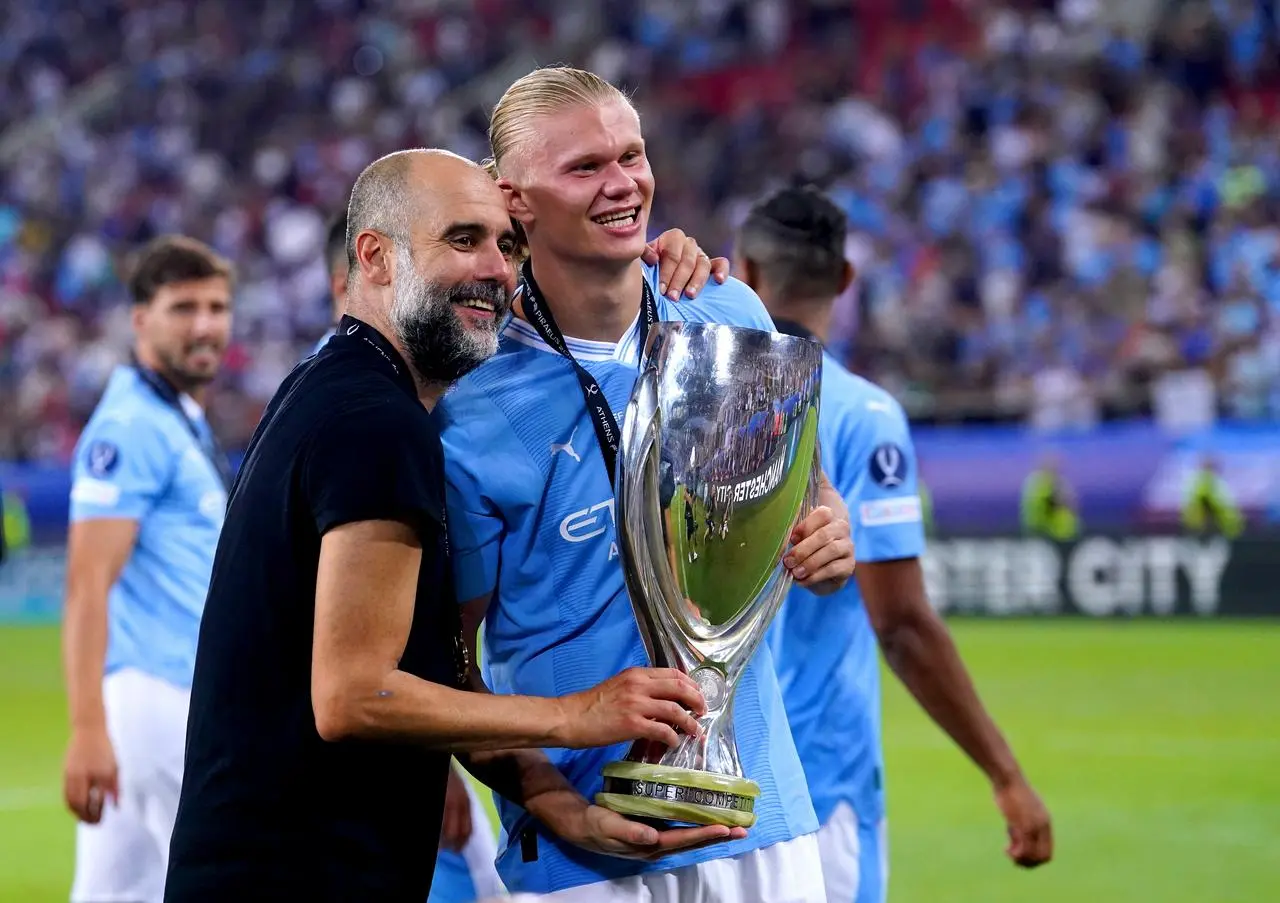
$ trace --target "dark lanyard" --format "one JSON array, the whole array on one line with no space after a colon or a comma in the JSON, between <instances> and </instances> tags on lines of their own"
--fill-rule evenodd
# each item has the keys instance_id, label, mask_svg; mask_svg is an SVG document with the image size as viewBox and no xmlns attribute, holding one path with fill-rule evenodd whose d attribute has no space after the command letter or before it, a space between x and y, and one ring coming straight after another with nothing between
<instances>
[{"instance_id":1,"label":"dark lanyard","mask_svg":"<svg viewBox=\"0 0 1280 903\"><path fill-rule=\"evenodd\" d=\"M232 475L227 457L220 447L211 429L207 428L204 434L188 414L182 403L178 391L158 373L141 365L135 361L133 365L140 378L167 405L179 415L216 472L225 489L230 490Z\"/></svg>"},{"instance_id":2,"label":"dark lanyard","mask_svg":"<svg viewBox=\"0 0 1280 903\"><path fill-rule=\"evenodd\" d=\"M573 365L579 381L584 400L589 410L612 487L616 479L615 469L618 455L619 429L616 419L598 382L571 354L563 336L533 276L530 263L527 259L521 270L522 299L523 309L530 323L546 343ZM645 344L650 327L658 322L657 303L646 278L643 283L643 290L638 342L639 354L643 357Z\"/></svg>"}]
</instances>

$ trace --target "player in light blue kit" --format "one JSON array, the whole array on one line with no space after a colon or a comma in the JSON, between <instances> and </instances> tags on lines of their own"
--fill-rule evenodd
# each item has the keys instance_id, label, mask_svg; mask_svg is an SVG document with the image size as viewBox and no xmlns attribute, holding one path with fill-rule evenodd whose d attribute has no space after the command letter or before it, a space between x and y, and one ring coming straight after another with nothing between
<instances>
[{"instance_id":1,"label":"player in light blue kit","mask_svg":"<svg viewBox=\"0 0 1280 903\"><path fill-rule=\"evenodd\" d=\"M160 901L182 777L187 709L199 626L226 504L229 467L202 412L203 392L217 372L230 337L233 268L203 244L181 236L157 239L141 251L130 279L135 346L133 364L116 368L76 447L73 460L63 651L72 731L63 774L66 803L79 820L72 901Z\"/></svg>"},{"instance_id":2,"label":"player in light blue kit","mask_svg":"<svg viewBox=\"0 0 1280 903\"><path fill-rule=\"evenodd\" d=\"M450 531L459 588L471 624L485 616L485 678L494 692L559 694L582 688L647 660L625 588L614 532L609 439L633 389L646 324L659 319L690 319L772 329L771 321L756 295L738 281L708 285L695 299L675 304L641 257L654 185L636 112L622 93L591 73L555 67L536 71L512 84L493 112L490 133L498 175L512 215L526 231L531 263L522 269L521 289L496 356L461 381L438 407L446 453ZM511 891L546 893L556 901L720 903L824 900L816 839L817 824L767 648L762 646L736 690L735 730L745 772L762 787L756 822L750 833L717 827L667 831L656 846L612 849L617 858L585 854L545 834L519 808L500 802L507 842L498 869ZM820 507L798 527L786 563L797 580L826 591L844 585L854 566L844 503L828 484ZM586 751L547 751L585 799L602 786L601 767L626 754L625 746ZM667 849L676 854L649 862Z\"/></svg>"},{"instance_id":3,"label":"player in light blue kit","mask_svg":"<svg viewBox=\"0 0 1280 903\"><path fill-rule=\"evenodd\" d=\"M822 828L819 837L827 896L830 903L881 903L886 897L887 865L878 642L891 666L932 717L988 775L1009 830L1009 855L1022 866L1036 866L1051 858L1052 842L1048 812L1023 777L1014 756L982 706L945 627L927 601L919 558L925 547L914 452L904 411L886 391L851 373L828 354L824 360L819 433L826 470L849 506L859 561L855 579L833 598L818 601L804 588L794 588L769 633L790 723ZM735 272L762 297L779 331L825 340L833 299L850 285L853 273L844 256L846 221L843 212L814 188L781 190L755 206L741 226L735 257Z\"/></svg>"}]
</instances>

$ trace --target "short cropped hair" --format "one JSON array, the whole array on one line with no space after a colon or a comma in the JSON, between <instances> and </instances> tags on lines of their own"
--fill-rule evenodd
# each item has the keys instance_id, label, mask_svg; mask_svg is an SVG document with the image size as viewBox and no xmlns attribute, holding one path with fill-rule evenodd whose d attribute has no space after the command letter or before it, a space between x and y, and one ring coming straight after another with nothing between
<instances>
[{"instance_id":1,"label":"short cropped hair","mask_svg":"<svg viewBox=\"0 0 1280 903\"><path fill-rule=\"evenodd\" d=\"M846 266L845 247L847 232L847 219L843 211L815 186L783 188L753 205L739 230L738 253L758 266L762 280L795 296L814 297L839 293Z\"/></svg>"},{"instance_id":2,"label":"short cropped hair","mask_svg":"<svg viewBox=\"0 0 1280 903\"><path fill-rule=\"evenodd\" d=\"M356 179L350 196L344 242L349 267L353 273L358 266L354 241L358 235L367 230L379 231L399 243L408 241L410 215L407 185L412 157L424 149L410 149L390 153L369 164Z\"/></svg>"},{"instance_id":3,"label":"short cropped hair","mask_svg":"<svg viewBox=\"0 0 1280 903\"><path fill-rule=\"evenodd\" d=\"M495 171L504 173L504 161L525 138L535 135L529 120L576 106L592 106L618 101L634 107L626 94L603 78L589 71L563 66L536 69L517 80L505 91L493 110L490 118L489 137Z\"/></svg>"},{"instance_id":4,"label":"short cropped hair","mask_svg":"<svg viewBox=\"0 0 1280 903\"><path fill-rule=\"evenodd\" d=\"M180 235L166 235L155 238L138 250L129 263L127 285L134 304L141 305L150 303L161 288L171 284L220 277L232 284L235 280L235 270L233 265L207 245L195 239Z\"/></svg>"}]
</instances>

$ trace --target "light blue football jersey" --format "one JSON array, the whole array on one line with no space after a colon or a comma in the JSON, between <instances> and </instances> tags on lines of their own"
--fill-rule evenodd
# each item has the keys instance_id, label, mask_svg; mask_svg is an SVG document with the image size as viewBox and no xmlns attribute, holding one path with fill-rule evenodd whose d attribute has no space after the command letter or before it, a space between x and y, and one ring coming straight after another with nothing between
<instances>
[{"instance_id":1,"label":"light blue football jersey","mask_svg":"<svg viewBox=\"0 0 1280 903\"><path fill-rule=\"evenodd\" d=\"M557 696L584 690L630 667L649 664L627 595L615 536L613 492L573 366L543 342L530 325L513 318L506 324L497 354L459 382L437 407L445 449L450 534L460 601L495 593L485 623L485 678L494 692ZM519 839L530 820L521 808L498 800L507 842L499 855L499 873L510 891L543 893L654 870L668 870L703 861L734 856L815 831L817 826L767 646L763 642L735 690L735 732L745 774L761 786L757 822L746 839L647 863L589 854L539 830L538 860L523 863ZM660 318L773 329L762 303L746 285L731 279L721 286L710 282L698 299L669 302L656 294ZM618 344L565 339L574 357L595 376L620 422L637 378L639 333L635 323ZM592 750L547 750L549 757L584 796L591 800L602 785L601 768L627 753L626 744ZM653 286L657 268L646 267L646 277Z\"/></svg>"},{"instance_id":2,"label":"light blue football jersey","mask_svg":"<svg viewBox=\"0 0 1280 903\"><path fill-rule=\"evenodd\" d=\"M849 802L861 821L875 824L884 816L883 759L881 740L881 691L878 643L870 623L855 579L839 592L820 598L800 587L793 588L768 634L793 733L818 817L824 825L839 802ZM824 355L819 431L824 470L848 506L858 564L922 556L924 535L917 485L917 467L907 419L899 404L884 390L848 371L830 355Z\"/></svg>"},{"instance_id":3,"label":"light blue football jersey","mask_svg":"<svg viewBox=\"0 0 1280 903\"><path fill-rule=\"evenodd\" d=\"M181 688L190 688L199 629L227 499L226 487L205 446L212 444L212 434L200 408L187 396L179 398L186 416L149 386L133 367L118 367L112 374L100 402L83 431L73 455L70 516L73 523L99 518L125 518L139 521L136 545L109 595L106 673L132 667Z\"/></svg>"}]
</instances>

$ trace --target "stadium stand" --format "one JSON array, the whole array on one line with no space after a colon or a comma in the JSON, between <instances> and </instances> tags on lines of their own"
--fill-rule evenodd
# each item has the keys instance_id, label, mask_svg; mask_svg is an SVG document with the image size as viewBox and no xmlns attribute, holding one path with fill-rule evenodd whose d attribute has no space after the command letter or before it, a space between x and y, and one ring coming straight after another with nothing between
<instances>
[{"instance_id":1,"label":"stadium stand","mask_svg":"<svg viewBox=\"0 0 1280 903\"><path fill-rule=\"evenodd\" d=\"M64 462L112 364L127 346L127 311L116 268L127 249L160 232L183 231L208 241L239 264L236 340L210 414L231 446L244 442L280 379L328 324L321 248L326 217L343 203L355 173L382 151L426 143L484 157L486 113L507 73L541 63L576 62L637 90L659 187L654 230L678 224L719 254L748 203L781 181L804 178L831 190L856 227L849 249L861 275L840 309L835 348L856 369L890 388L918 421L1027 421L1048 428L1203 407L1200 416L1255 420L1280 417L1280 154L1269 127L1280 84L1280 36L1273 2L960 2L956 0L688 0L364 2L345 0L229 6L111 0L91 5L50 0L0 9L0 436L0 460Z\"/></svg>"}]
</instances>

